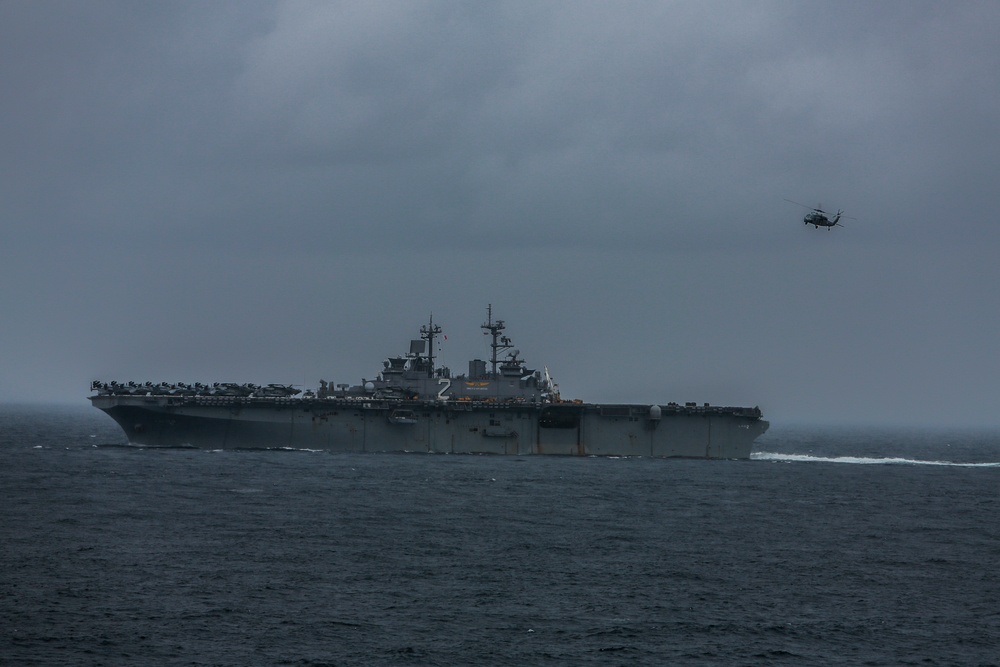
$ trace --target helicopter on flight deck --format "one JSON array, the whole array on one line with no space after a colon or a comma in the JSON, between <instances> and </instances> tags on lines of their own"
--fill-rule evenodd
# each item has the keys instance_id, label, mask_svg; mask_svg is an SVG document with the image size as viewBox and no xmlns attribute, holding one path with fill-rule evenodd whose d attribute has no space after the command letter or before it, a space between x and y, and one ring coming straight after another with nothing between
<instances>
[{"instance_id":1,"label":"helicopter on flight deck","mask_svg":"<svg viewBox=\"0 0 1000 667\"><path fill-rule=\"evenodd\" d=\"M836 214L831 218L828 213L817 207L812 207L804 205L789 199L784 200L810 210L804 217L803 220L806 225L812 224L817 230L820 226L829 229L835 226L839 226L844 227L838 221L843 217L849 219L856 219L849 216L843 216L843 210L838 210Z\"/></svg>"}]
</instances>

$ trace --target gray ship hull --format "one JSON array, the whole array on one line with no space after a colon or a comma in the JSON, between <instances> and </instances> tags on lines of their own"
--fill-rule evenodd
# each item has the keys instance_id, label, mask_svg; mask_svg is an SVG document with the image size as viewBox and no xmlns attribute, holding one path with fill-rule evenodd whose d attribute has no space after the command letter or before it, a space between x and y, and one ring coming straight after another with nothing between
<instances>
[{"instance_id":1,"label":"gray ship hull","mask_svg":"<svg viewBox=\"0 0 1000 667\"><path fill-rule=\"evenodd\" d=\"M521 455L632 456L749 459L753 441L769 428L757 409L696 406L605 405L577 403L529 404L492 404L488 402L452 402L338 399L92 395L92 404L112 417L122 428L131 444L139 446L226 449L294 448L347 452L407 452Z\"/></svg>"}]
</instances>

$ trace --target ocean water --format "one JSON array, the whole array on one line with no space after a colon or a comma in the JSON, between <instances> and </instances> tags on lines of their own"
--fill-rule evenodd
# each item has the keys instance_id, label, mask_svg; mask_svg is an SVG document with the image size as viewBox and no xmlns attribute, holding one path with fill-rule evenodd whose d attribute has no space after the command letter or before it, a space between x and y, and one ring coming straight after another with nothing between
<instances>
[{"instance_id":1,"label":"ocean water","mask_svg":"<svg viewBox=\"0 0 1000 667\"><path fill-rule=\"evenodd\" d=\"M940 665L1000 665L1000 432L786 427L774 423L750 461L406 455L348 455L306 451L202 451L129 449L115 423L93 408L6 408L0 417L0 665Z\"/></svg>"}]
</instances>

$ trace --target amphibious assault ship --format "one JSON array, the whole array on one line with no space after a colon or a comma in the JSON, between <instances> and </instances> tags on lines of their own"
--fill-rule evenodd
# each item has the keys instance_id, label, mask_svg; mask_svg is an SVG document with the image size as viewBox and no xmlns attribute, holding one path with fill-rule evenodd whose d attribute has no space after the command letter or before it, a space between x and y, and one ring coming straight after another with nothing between
<instances>
[{"instance_id":1,"label":"amphibious assault ship","mask_svg":"<svg viewBox=\"0 0 1000 667\"><path fill-rule=\"evenodd\" d=\"M387 358L378 377L353 385L319 382L319 389L304 392L286 385L93 382L91 402L119 423L132 445L152 447L319 449L340 452L418 452L475 454L684 457L749 459L753 441L769 427L758 408L712 406L708 404L605 404L563 399L547 368L530 369L505 332L505 322L493 319L492 306L482 329L491 339L489 360L470 360L467 374L456 375L434 363L435 340L443 331L432 319L420 328L420 338L411 340L408 354Z\"/></svg>"}]
</instances>

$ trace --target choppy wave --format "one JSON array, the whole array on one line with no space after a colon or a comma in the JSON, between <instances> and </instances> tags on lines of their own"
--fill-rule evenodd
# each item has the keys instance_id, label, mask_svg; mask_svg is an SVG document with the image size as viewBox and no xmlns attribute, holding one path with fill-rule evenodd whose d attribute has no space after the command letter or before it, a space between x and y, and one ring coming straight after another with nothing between
<instances>
[{"instance_id":1,"label":"choppy wave","mask_svg":"<svg viewBox=\"0 0 1000 667\"><path fill-rule=\"evenodd\" d=\"M48 412L6 414L0 405L0 488L8 501L0 515L0 570L18 605L0 605L0 623L11 630L0 652L2 664L119 664L141 654L149 664L354 664L363 656L374 663L567 665L612 663L763 664L775 667L848 661L857 664L997 664L995 600L1000 596L1000 569L982 566L996 560L1000 433L897 430L773 428L758 443L754 461L665 460L637 457L577 461L556 457L333 455L276 451L102 449L94 446L124 441L124 432L100 411L57 420Z\"/></svg>"},{"instance_id":2,"label":"choppy wave","mask_svg":"<svg viewBox=\"0 0 1000 667\"><path fill-rule=\"evenodd\" d=\"M751 459L756 460L784 461L795 462L817 462L874 465L918 465L964 467L1000 467L1000 462L956 462L936 460L924 460L895 457L864 457L842 456L831 457L802 454L790 454L770 452L755 452L751 454Z\"/></svg>"}]
</instances>

